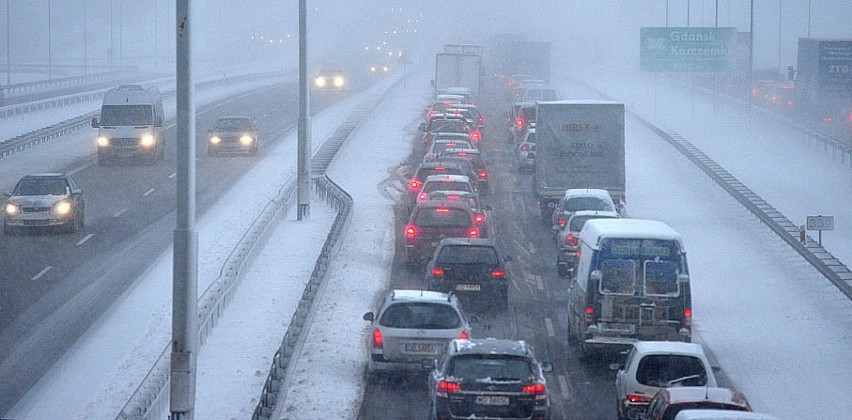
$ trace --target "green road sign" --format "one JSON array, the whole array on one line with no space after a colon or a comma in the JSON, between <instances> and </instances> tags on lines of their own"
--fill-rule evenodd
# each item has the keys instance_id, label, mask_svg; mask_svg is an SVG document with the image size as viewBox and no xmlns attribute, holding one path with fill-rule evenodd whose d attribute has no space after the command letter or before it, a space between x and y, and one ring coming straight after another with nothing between
<instances>
[{"instance_id":1,"label":"green road sign","mask_svg":"<svg viewBox=\"0 0 852 420\"><path fill-rule=\"evenodd\" d=\"M725 70L733 52L737 34L736 28L696 27L649 27L640 29L640 70L647 72L717 72Z\"/></svg>"}]
</instances>

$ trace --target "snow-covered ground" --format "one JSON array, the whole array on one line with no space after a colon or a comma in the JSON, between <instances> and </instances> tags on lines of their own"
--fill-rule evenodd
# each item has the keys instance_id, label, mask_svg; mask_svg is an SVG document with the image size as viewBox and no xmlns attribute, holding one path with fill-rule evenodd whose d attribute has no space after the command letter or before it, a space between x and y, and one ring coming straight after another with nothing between
<instances>
[{"instance_id":1,"label":"snow-covered ground","mask_svg":"<svg viewBox=\"0 0 852 420\"><path fill-rule=\"evenodd\" d=\"M852 344L852 304L748 212L664 142L628 118L627 173L630 216L663 220L683 234L690 261L696 330L737 388L744 391L755 409L786 419L849 418L844 404L852 382L852 360L847 356ZM317 312L277 417L294 419L355 418L363 387L365 329L361 316L387 284L393 250L393 201L403 186L391 170L411 152L409 138L416 130L416 121L428 96L427 71L414 74L406 85L393 88L368 121L349 140L329 170L330 176L355 198L355 215L340 251L330 269L324 296L317 304ZM131 379L154 361L149 358L162 349L162 345L145 352L137 344L150 339L165 340L170 314L165 308L171 300L161 297L156 306L144 306L133 316L111 309L9 415L19 418L112 418L137 382ZM787 205L808 201L809 196L825 197L824 206L849 204L849 174L827 156L802 150L796 142L777 140L783 134L755 119L751 129L728 127L728 122L743 120L720 109L691 118L691 103L680 100L661 101L658 90L657 116L666 115L665 125L680 132L787 214L788 209L772 199L773 188L785 192ZM246 418L256 402L243 399L257 397L273 351L264 352L263 345L249 346L241 328L253 319L239 314L258 303L247 277L224 319L200 354L198 418ZM299 269L282 270L282 250L304 258L308 248L321 246L324 235L295 230L297 223L284 223L265 251L272 258L250 270L267 277L289 274ZM650 110L653 97L640 76L600 76L594 85L615 89L612 94L641 109ZM840 174L838 183L814 183L805 191L779 184L773 166L779 166L788 179L808 180L783 163L763 160L768 155L782 160L792 156L823 172L822 178ZM218 223L248 223L223 209L220 220L200 219L199 231L219 234ZM167 288L170 252L164 254L146 275ZM322 112L329 120L314 119L314 134L333 125L331 116L344 117L347 104ZM587 95L578 85L562 80L556 86L573 99ZM842 255L852 236L837 233L834 252ZM130 304L148 281L140 281L121 303ZM212 257L200 261L199 279L214 266ZM282 334L290 314L279 314L272 322L282 326L276 338ZM696 108L705 107L703 98L696 95ZM316 209L310 223L322 224ZM109 335L108 325L124 327ZM126 337L131 330L142 334L137 337ZM231 193L245 193L238 184ZM206 366L222 372L201 371ZM298 249L290 245L299 237ZM727 143L730 149L713 147Z\"/></svg>"}]
</instances>

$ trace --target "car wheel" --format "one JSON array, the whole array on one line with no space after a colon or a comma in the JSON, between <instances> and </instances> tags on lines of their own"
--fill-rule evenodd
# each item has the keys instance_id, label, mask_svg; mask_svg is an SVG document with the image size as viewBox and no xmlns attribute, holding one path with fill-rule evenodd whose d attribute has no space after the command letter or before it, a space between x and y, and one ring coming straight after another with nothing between
<instances>
[{"instance_id":1,"label":"car wheel","mask_svg":"<svg viewBox=\"0 0 852 420\"><path fill-rule=\"evenodd\" d=\"M79 213L75 213L74 218L74 220L69 224L68 229L69 233L73 233L78 232L81 228L81 216Z\"/></svg>"},{"instance_id":2,"label":"car wheel","mask_svg":"<svg viewBox=\"0 0 852 420\"><path fill-rule=\"evenodd\" d=\"M617 398L616 400L617 416L618 420L628 420L628 419L623 410L623 406L620 401Z\"/></svg>"}]
</instances>

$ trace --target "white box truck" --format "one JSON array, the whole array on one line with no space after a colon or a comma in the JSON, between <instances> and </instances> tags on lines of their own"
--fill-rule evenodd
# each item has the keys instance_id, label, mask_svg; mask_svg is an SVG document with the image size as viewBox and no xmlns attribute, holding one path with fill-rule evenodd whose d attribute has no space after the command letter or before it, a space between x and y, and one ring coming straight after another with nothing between
<instances>
[{"instance_id":1,"label":"white box truck","mask_svg":"<svg viewBox=\"0 0 852 420\"><path fill-rule=\"evenodd\" d=\"M141 160L149 164L153 164L164 156L165 139L162 127L164 118L162 97L157 87L146 88L139 85L121 85L108 91L104 96L101 115L92 120L92 127L96 129L97 156L98 164L103 165L116 160Z\"/></svg>"},{"instance_id":2,"label":"white box truck","mask_svg":"<svg viewBox=\"0 0 852 420\"><path fill-rule=\"evenodd\" d=\"M449 88L458 87L469 88L472 93L474 98L478 98L481 86L481 55L468 53L438 53L436 56L436 69L434 83L435 91L436 95Z\"/></svg>"},{"instance_id":3,"label":"white box truck","mask_svg":"<svg viewBox=\"0 0 852 420\"><path fill-rule=\"evenodd\" d=\"M534 176L534 192L538 200L543 221L549 222L554 208L567 189L591 188L607 190L621 213L625 197L625 172L624 103L587 100L536 102L536 158Z\"/></svg>"}]
</instances>

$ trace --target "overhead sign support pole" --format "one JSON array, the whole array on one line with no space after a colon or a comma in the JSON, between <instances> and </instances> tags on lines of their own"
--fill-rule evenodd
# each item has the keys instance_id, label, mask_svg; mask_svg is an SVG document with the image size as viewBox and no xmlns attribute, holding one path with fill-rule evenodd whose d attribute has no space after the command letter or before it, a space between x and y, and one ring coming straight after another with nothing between
<instances>
[{"instance_id":1,"label":"overhead sign support pole","mask_svg":"<svg viewBox=\"0 0 852 420\"><path fill-rule=\"evenodd\" d=\"M297 196L298 200L297 215L297 220L301 221L310 215L310 156L311 148L310 135L309 96L307 66L306 29L306 0L299 0L299 59L300 95L298 129L297 162Z\"/></svg>"},{"instance_id":2,"label":"overhead sign support pole","mask_svg":"<svg viewBox=\"0 0 852 420\"><path fill-rule=\"evenodd\" d=\"M176 138L177 180L177 196L176 227L174 232L173 259L173 303L170 372L170 420L190 420L194 418L197 348L197 249L198 235L195 229L195 118L191 31L191 0L176 0L176 84L177 134Z\"/></svg>"}]
</instances>

